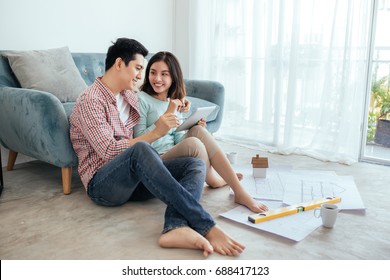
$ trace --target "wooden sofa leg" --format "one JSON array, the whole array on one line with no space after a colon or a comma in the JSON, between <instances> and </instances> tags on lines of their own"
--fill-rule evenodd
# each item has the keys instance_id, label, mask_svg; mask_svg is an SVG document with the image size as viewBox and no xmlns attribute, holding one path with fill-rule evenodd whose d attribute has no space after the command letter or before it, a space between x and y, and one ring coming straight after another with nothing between
<instances>
[{"instance_id":1,"label":"wooden sofa leg","mask_svg":"<svg viewBox=\"0 0 390 280\"><path fill-rule=\"evenodd\" d=\"M72 171L72 167L62 167L62 180L63 192L66 196L67 195L71 193L71 187Z\"/></svg>"},{"instance_id":2,"label":"wooden sofa leg","mask_svg":"<svg viewBox=\"0 0 390 280\"><path fill-rule=\"evenodd\" d=\"M8 160L7 167L7 171L12 171L17 157L18 153L12 150L9 150Z\"/></svg>"}]
</instances>

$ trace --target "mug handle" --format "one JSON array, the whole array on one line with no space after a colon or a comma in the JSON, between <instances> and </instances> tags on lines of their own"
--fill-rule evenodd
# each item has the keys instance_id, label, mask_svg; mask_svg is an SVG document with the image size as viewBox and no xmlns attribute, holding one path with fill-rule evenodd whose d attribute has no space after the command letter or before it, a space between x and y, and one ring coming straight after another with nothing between
<instances>
[{"instance_id":1,"label":"mug handle","mask_svg":"<svg viewBox=\"0 0 390 280\"><path fill-rule=\"evenodd\" d=\"M321 208L319 207L318 207L314 209L314 215L316 218L320 218L321 216L321 210L320 212ZM317 211L319 211L319 213L317 216Z\"/></svg>"}]
</instances>

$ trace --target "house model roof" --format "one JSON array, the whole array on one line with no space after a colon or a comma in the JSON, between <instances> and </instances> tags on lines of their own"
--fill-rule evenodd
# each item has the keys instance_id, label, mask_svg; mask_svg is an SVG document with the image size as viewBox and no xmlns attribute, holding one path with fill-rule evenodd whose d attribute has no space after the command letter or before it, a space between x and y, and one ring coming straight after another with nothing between
<instances>
[{"instance_id":1,"label":"house model roof","mask_svg":"<svg viewBox=\"0 0 390 280\"><path fill-rule=\"evenodd\" d=\"M268 158L266 157L260 157L257 153L256 157L252 157L252 161L251 161L253 168L268 168Z\"/></svg>"}]
</instances>

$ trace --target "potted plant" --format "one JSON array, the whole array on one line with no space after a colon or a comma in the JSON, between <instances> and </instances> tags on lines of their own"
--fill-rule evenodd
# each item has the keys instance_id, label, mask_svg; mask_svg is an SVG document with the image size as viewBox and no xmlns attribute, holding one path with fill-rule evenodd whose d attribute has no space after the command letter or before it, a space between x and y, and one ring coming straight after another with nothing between
<instances>
[{"instance_id":1,"label":"potted plant","mask_svg":"<svg viewBox=\"0 0 390 280\"><path fill-rule=\"evenodd\" d=\"M390 147L390 90L389 85L388 76L385 76L380 79L373 82L372 84L371 103L369 117L368 140L372 140L372 136L375 143L382 145L386 147Z\"/></svg>"}]
</instances>

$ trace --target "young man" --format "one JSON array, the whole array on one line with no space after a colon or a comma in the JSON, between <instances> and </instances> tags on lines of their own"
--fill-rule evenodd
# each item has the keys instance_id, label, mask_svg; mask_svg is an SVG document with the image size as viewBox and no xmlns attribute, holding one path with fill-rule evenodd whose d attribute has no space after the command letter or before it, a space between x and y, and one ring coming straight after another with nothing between
<instances>
[{"instance_id":1,"label":"young man","mask_svg":"<svg viewBox=\"0 0 390 280\"><path fill-rule=\"evenodd\" d=\"M217 226L212 218L202 207L199 202L205 178L205 163L198 159L186 157L163 161L158 154L149 144L166 134L170 128L178 127L178 119L173 113L165 114L158 119L153 130L137 138L133 138L133 128L140 118L137 101L134 91L136 84L140 79L145 57L149 52L143 45L132 39L120 38L108 49L104 76L96 78L95 82L81 94L77 100L70 118L70 135L73 146L79 160L78 170L89 197L98 205L109 206L121 205L130 200L143 200L156 197L167 205L163 232L158 243L163 247L172 247L202 249L205 256L215 251L224 255L237 255L244 250L244 246L232 239Z\"/></svg>"}]
</instances>

